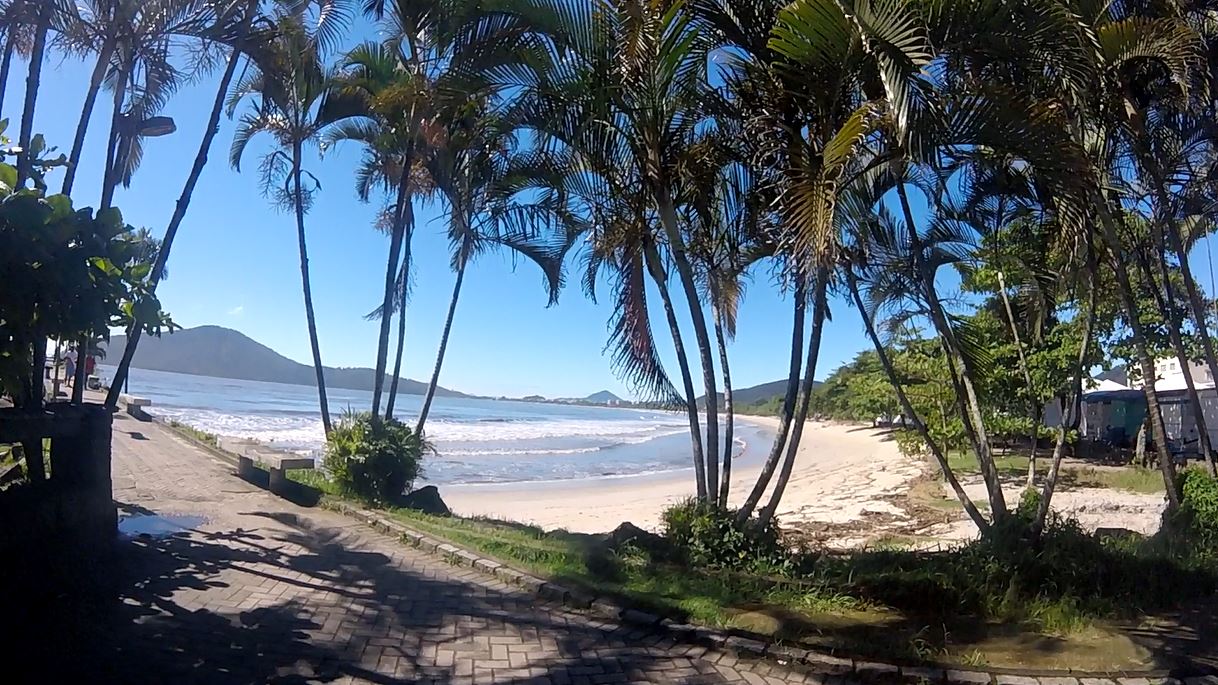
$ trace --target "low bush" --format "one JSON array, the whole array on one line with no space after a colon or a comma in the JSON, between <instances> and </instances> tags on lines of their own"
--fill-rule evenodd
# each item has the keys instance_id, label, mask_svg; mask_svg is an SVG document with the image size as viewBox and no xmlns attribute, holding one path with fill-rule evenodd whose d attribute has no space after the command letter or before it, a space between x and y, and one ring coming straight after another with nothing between
<instances>
[{"instance_id":1,"label":"low bush","mask_svg":"<svg viewBox=\"0 0 1218 685\"><path fill-rule=\"evenodd\" d=\"M662 516L664 535L680 557L679 561L698 567L737 569L762 569L786 566L790 556L782 544L774 521L761 523L754 519L738 524L736 510L715 507L691 498L666 509Z\"/></svg>"},{"instance_id":2,"label":"low bush","mask_svg":"<svg viewBox=\"0 0 1218 685\"><path fill-rule=\"evenodd\" d=\"M1180 515L1187 523L1190 528L1208 543L1218 542L1218 481L1199 469L1189 469L1180 474L1180 491L1182 495Z\"/></svg>"},{"instance_id":3,"label":"low bush","mask_svg":"<svg viewBox=\"0 0 1218 685\"><path fill-rule=\"evenodd\" d=\"M365 500L381 503L392 503L399 498L420 474L420 463L425 444L411 429L399 421L375 417L367 413L349 413L335 426L328 439L322 465L336 486L343 492Z\"/></svg>"}]
</instances>

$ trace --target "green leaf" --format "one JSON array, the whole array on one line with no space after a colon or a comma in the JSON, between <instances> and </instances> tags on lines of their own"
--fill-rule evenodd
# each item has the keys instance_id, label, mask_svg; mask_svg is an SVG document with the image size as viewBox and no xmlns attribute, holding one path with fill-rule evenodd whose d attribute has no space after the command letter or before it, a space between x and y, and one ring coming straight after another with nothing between
<instances>
[{"instance_id":1,"label":"green leaf","mask_svg":"<svg viewBox=\"0 0 1218 685\"><path fill-rule=\"evenodd\" d=\"M135 280L142 280L147 277L150 272L152 267L151 264L145 263L140 263L131 268L130 273L131 278Z\"/></svg>"},{"instance_id":2,"label":"green leaf","mask_svg":"<svg viewBox=\"0 0 1218 685\"><path fill-rule=\"evenodd\" d=\"M96 216L96 221L107 238L109 238L122 232L124 226L121 213L115 206L99 211Z\"/></svg>"},{"instance_id":3,"label":"green leaf","mask_svg":"<svg viewBox=\"0 0 1218 685\"><path fill-rule=\"evenodd\" d=\"M0 163L0 187L10 192L16 187L17 181L17 171L15 167L11 165Z\"/></svg>"},{"instance_id":4,"label":"green leaf","mask_svg":"<svg viewBox=\"0 0 1218 685\"><path fill-rule=\"evenodd\" d=\"M88 262L95 268L101 271L108 276L117 276L121 275L121 271L108 259L104 257L91 257Z\"/></svg>"}]
</instances>

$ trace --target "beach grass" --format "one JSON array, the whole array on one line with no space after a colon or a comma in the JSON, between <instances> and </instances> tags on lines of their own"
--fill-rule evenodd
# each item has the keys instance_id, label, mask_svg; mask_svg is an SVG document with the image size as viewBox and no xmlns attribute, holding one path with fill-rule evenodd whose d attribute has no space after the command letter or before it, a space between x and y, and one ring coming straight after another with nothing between
<instances>
[{"instance_id":1,"label":"beach grass","mask_svg":"<svg viewBox=\"0 0 1218 685\"><path fill-rule=\"evenodd\" d=\"M168 420L167 423L172 429L193 439L217 449L221 448L219 438L216 434L201 430L187 424L174 420Z\"/></svg>"}]
</instances>

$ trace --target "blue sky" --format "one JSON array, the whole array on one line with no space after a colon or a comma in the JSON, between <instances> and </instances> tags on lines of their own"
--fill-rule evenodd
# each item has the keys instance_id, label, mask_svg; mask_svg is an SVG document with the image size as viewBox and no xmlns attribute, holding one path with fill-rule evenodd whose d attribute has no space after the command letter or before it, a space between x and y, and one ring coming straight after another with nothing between
<instances>
[{"instance_id":1,"label":"blue sky","mask_svg":"<svg viewBox=\"0 0 1218 685\"><path fill-rule=\"evenodd\" d=\"M308 362L310 355L301 298L298 254L292 215L275 210L258 192L257 159L266 149L266 141L256 141L247 151L243 174L230 169L227 160L233 125L225 118L169 261L169 277L158 289L163 303L178 324L187 327L209 324L231 327L297 361ZM547 308L541 273L530 263L513 264L510 255L481 256L467 275L440 384L467 392L491 395L581 396L604 388L627 397L630 391L615 376L604 349L610 303L593 304L582 293L574 270L557 306ZM378 323L362 319L380 300L388 240L371 228L374 206L360 203L354 194L352 173L359 151L352 145L308 158L307 167L322 181L322 191L307 220L314 297L324 364L332 366L373 366ZM130 189L119 188L115 201L128 223L162 234L195 154L212 101L216 75L181 90L163 112L177 120L177 134L146 141L144 161ZM424 379L429 377L453 282L444 227L437 207L421 207L415 241L416 284L409 314L404 375ZM740 315L738 335L730 350L735 386L743 387L784 377L789 352L790 304L761 272L749 286ZM65 153L70 146L91 66L55 53L45 63L34 128ZM78 207L97 204L110 111L108 94L103 92L94 113L73 196ZM820 368L828 372L866 346L858 316L841 300L834 305L835 321L827 324ZM27 66L15 61L4 102L11 138L16 135ZM656 333L665 350L671 347L661 316L655 316ZM56 191L62 177L56 172L49 184Z\"/></svg>"},{"instance_id":2,"label":"blue sky","mask_svg":"<svg viewBox=\"0 0 1218 685\"><path fill-rule=\"evenodd\" d=\"M168 280L160 285L161 300L177 323L185 327L213 324L233 328L295 360L308 363L310 355L300 292L299 262L292 216L275 210L258 192L256 159L267 150L264 139L247 148L243 174L230 169L227 159L234 125L225 118L171 255ZM547 309L541 273L530 263L514 265L510 254L482 255L468 272L440 384L462 391L490 395L580 396L605 388L628 398L632 394L614 374L604 349L611 304L594 304L581 293L576 263L558 305ZM322 182L322 191L307 221L314 295L324 364L331 366L373 366L378 324L362 318L380 302L388 239L371 228L376 205L360 204L353 191L353 169L360 151L351 145L329 151L323 161L314 150L306 165ZM115 200L128 222L162 235L196 151L211 106L217 75L181 89L164 111L177 121L178 132L146 143L144 160L131 189L119 189ZM415 243L415 289L409 313L404 375L422 380L430 374L453 282L443 222L436 206L419 207ZM790 303L761 270L754 275L741 309L737 336L730 351L736 388L784 378L789 355ZM46 61L34 129L65 152L69 148L91 66L55 53ZM858 316L843 298L835 298L826 328L817 378L821 378L868 346ZM77 206L96 205L110 113L108 94L103 93L95 110L74 194ZM14 61L3 110L13 121L7 133L15 138L27 65ZM1191 257L1199 280L1209 286L1208 240ZM653 325L663 350L672 349L658 305ZM57 172L49 182L54 191L62 178ZM665 360L675 377L676 367L670 353ZM957 279L942 283L947 296ZM686 325L687 345L692 347L692 333Z\"/></svg>"}]
</instances>

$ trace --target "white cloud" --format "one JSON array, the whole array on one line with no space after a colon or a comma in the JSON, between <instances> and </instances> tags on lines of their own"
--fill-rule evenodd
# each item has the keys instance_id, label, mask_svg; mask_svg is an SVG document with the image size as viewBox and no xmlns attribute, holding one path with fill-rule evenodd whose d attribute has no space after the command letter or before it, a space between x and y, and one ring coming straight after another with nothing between
<instances>
[{"instance_id":1,"label":"white cloud","mask_svg":"<svg viewBox=\"0 0 1218 685\"><path fill-rule=\"evenodd\" d=\"M228 316L238 317L242 316L244 312L244 305L239 305L227 311Z\"/></svg>"}]
</instances>

